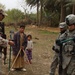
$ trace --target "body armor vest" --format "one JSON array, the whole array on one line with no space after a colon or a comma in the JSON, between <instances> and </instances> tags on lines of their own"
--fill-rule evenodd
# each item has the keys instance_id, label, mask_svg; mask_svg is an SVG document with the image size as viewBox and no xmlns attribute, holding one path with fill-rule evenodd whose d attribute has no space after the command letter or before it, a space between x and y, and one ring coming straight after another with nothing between
<instances>
[{"instance_id":1,"label":"body armor vest","mask_svg":"<svg viewBox=\"0 0 75 75\"><path fill-rule=\"evenodd\" d=\"M75 42L72 40L68 41L63 44L63 49L65 54L68 55L75 55ZM67 39L72 38L74 38L75 36L75 30L71 33L67 33Z\"/></svg>"}]
</instances>

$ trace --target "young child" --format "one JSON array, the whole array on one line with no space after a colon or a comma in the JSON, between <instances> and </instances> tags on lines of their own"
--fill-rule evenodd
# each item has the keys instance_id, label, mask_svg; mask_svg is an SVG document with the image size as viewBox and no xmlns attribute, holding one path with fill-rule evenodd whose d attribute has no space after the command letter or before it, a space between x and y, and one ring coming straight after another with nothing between
<instances>
[{"instance_id":1,"label":"young child","mask_svg":"<svg viewBox=\"0 0 75 75\"><path fill-rule=\"evenodd\" d=\"M29 35L27 37L27 43L26 52L30 65L32 62L31 61L32 57L32 53L33 45L32 37L33 36Z\"/></svg>"}]
</instances>

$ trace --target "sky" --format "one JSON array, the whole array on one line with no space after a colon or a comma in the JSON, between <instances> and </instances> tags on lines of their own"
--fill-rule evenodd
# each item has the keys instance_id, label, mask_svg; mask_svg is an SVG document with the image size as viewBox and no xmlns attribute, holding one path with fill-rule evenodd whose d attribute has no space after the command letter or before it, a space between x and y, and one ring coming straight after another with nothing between
<instances>
[{"instance_id":1,"label":"sky","mask_svg":"<svg viewBox=\"0 0 75 75\"><path fill-rule=\"evenodd\" d=\"M8 9L13 9L13 8L16 8L19 9L24 12L24 8L27 9L27 12L29 12L29 13L33 12L34 13L36 12L36 7L33 7L32 9L30 7L26 5L26 3L24 3L22 0L0 0L0 3L6 7L6 10L8 10ZM23 8L23 7L25 7Z\"/></svg>"}]
</instances>

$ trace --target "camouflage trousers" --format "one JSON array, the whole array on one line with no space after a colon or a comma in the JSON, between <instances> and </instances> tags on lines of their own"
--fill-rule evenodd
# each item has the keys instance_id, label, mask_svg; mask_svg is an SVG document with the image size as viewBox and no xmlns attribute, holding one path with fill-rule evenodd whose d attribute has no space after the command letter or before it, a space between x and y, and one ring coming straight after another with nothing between
<instances>
[{"instance_id":1,"label":"camouflage trousers","mask_svg":"<svg viewBox=\"0 0 75 75\"><path fill-rule=\"evenodd\" d=\"M66 68L64 70L63 68L62 75L75 75L75 56L73 57L72 58L70 62Z\"/></svg>"},{"instance_id":2,"label":"camouflage trousers","mask_svg":"<svg viewBox=\"0 0 75 75\"><path fill-rule=\"evenodd\" d=\"M55 75L55 73L58 63L58 54L56 52L53 58L53 60L50 67L50 75Z\"/></svg>"}]
</instances>

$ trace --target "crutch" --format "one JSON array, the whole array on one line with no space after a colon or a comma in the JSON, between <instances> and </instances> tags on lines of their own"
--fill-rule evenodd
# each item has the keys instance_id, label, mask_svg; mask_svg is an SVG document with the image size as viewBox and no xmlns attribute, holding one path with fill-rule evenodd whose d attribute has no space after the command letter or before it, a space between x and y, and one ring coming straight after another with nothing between
<instances>
[{"instance_id":1,"label":"crutch","mask_svg":"<svg viewBox=\"0 0 75 75\"><path fill-rule=\"evenodd\" d=\"M30 67L33 73L33 68L31 66L31 64L30 64L27 56L25 50L23 50L24 54L25 57L26 55L26 58Z\"/></svg>"},{"instance_id":2,"label":"crutch","mask_svg":"<svg viewBox=\"0 0 75 75\"><path fill-rule=\"evenodd\" d=\"M21 51L21 49L20 49L15 59L12 64L11 68L10 68L11 70L14 65ZM9 75L10 71L9 71L7 75Z\"/></svg>"}]
</instances>

